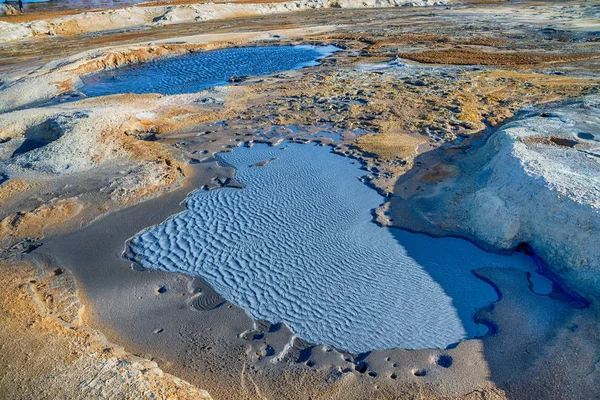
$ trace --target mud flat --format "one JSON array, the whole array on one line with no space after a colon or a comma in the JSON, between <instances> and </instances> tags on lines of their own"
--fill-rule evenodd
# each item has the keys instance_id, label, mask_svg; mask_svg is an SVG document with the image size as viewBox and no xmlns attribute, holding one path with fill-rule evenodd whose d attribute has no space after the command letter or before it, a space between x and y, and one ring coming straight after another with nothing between
<instances>
[{"instance_id":1,"label":"mud flat","mask_svg":"<svg viewBox=\"0 0 600 400\"><path fill-rule=\"evenodd\" d=\"M592 99L599 92L597 6L590 2L567 1L559 3L471 4L431 9L410 8L316 9L259 16L252 13L221 21L219 11L208 20L196 21L211 5L150 6L74 16L61 20L21 21L11 27L11 35L55 23L57 35L5 41L0 48L0 241L3 280L8 289L1 293L0 391L16 399L22 391L48 397L79 397L83 387L88 395L160 396L196 394L228 399L281 398L469 398L597 398L600 377L595 366L600 356L594 254L584 247L598 236L594 220L597 123ZM224 192L249 193L235 180L234 169L218 163L215 154L234 149L230 156L262 149L258 142L286 141L332 144L339 162L360 164L366 185L356 182L375 206L384 198L391 200L363 218L439 236L456 235L503 255L503 260L516 249L536 255L543 273L552 277L552 287L540 292L531 269L499 268L466 268L460 273L500 300L474 313L473 307L458 320L488 328L488 334L443 348L359 350L352 352L299 337L283 323L255 320L200 278L174 272L135 269L121 256L127 240L183 211L187 194L205 185L217 199ZM125 94L84 98L80 92L82 75L192 52L237 45L335 45L344 50L309 68L256 77L192 94ZM278 169L283 159L262 158L251 163L256 174ZM420 246L412 254L429 261L436 253ZM438 283L455 277L444 273L433 279ZM169 18L150 21L153 11ZM96 18L98 25L85 25L88 18ZM237 149L243 142L258 149ZM446 291L449 300L463 295Z\"/></svg>"},{"instance_id":2,"label":"mud flat","mask_svg":"<svg viewBox=\"0 0 600 400\"><path fill-rule=\"evenodd\" d=\"M134 353L154 359L168 371L206 389L216 397L252 398L258 393L270 393L287 398L302 396L330 397L336 391L355 392L358 399L373 391L370 381L376 383L384 396L391 396L398 391L408 390L417 383L434 397L442 394L461 397L475 384L487 393L495 393L489 378L491 372L483 357L488 342L502 340L510 348L532 348L528 338L554 334L556 320L571 320L587 313L587 309L555 287L549 296L533 293L529 273L509 268L508 275L501 275L504 269L490 268L476 271L479 278L471 277L472 282L478 282L485 291L493 288L502 298L500 305L475 314L475 320L488 326L492 333L481 339L467 341L446 349L410 351L398 349L372 351L358 354L341 351L329 346L316 345L296 337L284 324L253 320L246 312L223 299L202 280L171 272L137 271L121 256L125 241L143 227L157 224L183 208L181 201L191 188L187 187L103 218L76 233L48 241L33 253L34 257L51 254L54 262L72 270L81 284L88 303L95 305L88 318L93 325L99 324L109 337L115 337ZM196 165L196 178L190 185L211 185L210 177L219 166L215 161ZM515 306L527 322L507 329L508 324L498 330L494 321L500 318L510 319ZM307 382L330 382L320 388L301 384ZM522 329L527 329L528 336L522 340L514 335ZM490 283L498 281L495 274L500 274L505 281L488 286L481 278ZM289 386L283 395L279 386L284 380ZM512 358L503 359L500 353L491 352L504 363ZM217 193L245 189L219 189L211 193ZM349 163L344 158L327 154L340 162ZM251 387L241 384L239 372L243 382L256 382ZM357 182L377 198L374 191ZM305 149L312 145L295 145ZM224 177L233 175L230 169ZM374 225L375 229L386 231Z\"/></svg>"},{"instance_id":3,"label":"mud flat","mask_svg":"<svg viewBox=\"0 0 600 400\"><path fill-rule=\"evenodd\" d=\"M469 243L456 239L436 239L377 226L371 213L384 199L358 179L366 172L345 158L330 153L327 147L285 143L272 147L265 144L236 149L232 152L218 155L218 159L236 168L235 178L244 188L194 192L186 202L187 211L136 236L129 246L128 256L144 267L202 277L218 292L233 303L247 310L254 318L275 323L283 322L302 339L357 353L378 349L399 348L444 348L468 337L482 336L488 330L474 322L475 312L497 300L494 289L475 277L471 271L482 267L514 268L523 270L534 276L536 293L545 294L552 292L552 283L537 274L533 260L522 254L506 257L485 253ZM264 160L270 160L268 165L260 166Z\"/></svg>"}]
</instances>

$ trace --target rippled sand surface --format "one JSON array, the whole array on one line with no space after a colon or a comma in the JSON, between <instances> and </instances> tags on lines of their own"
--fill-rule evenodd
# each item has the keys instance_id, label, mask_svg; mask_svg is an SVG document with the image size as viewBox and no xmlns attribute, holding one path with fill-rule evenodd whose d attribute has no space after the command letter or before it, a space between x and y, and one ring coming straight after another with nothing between
<instances>
[{"instance_id":1,"label":"rippled sand surface","mask_svg":"<svg viewBox=\"0 0 600 400\"><path fill-rule=\"evenodd\" d=\"M129 253L146 267L201 276L227 299L247 309L254 317L274 322L283 321L299 336L315 343L330 345L355 352L394 347L415 348L444 347L463 338L484 333L486 329L472 321L476 310L497 299L493 288L473 275L471 270L482 267L512 267L534 272L533 262L525 255L503 256L487 253L466 241L452 238L441 239L380 227L372 222L371 210L382 203L382 197L357 179L365 173L352 160L331 153L329 148L308 144L286 144L279 146L257 145L253 148L239 148L221 155L222 160L236 168L236 178L247 187L240 189L227 188L211 191L198 191L189 198L186 212L171 218L159 226L146 230L132 240ZM264 160L271 160L266 166L251 166Z\"/></svg>"},{"instance_id":2,"label":"rippled sand surface","mask_svg":"<svg viewBox=\"0 0 600 400\"><path fill-rule=\"evenodd\" d=\"M142 64L102 72L83 78L84 85L82 92L89 96L97 96L121 93L153 93L170 94L193 93L215 86L226 84L230 78L242 76L258 76L286 70L296 69L306 66L316 65L318 60L329 55L337 49L333 46L322 46L300 45L298 46L270 46L233 48L209 51L188 55L162 59Z\"/></svg>"}]
</instances>

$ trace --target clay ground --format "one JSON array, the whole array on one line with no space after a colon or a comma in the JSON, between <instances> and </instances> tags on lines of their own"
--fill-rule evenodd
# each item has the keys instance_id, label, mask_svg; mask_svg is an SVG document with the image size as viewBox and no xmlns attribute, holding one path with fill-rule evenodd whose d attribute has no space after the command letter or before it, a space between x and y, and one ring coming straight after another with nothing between
<instances>
[{"instance_id":1,"label":"clay ground","mask_svg":"<svg viewBox=\"0 0 600 400\"><path fill-rule=\"evenodd\" d=\"M296 340L286 327L250 319L244 311L229 303L218 307L198 307L195 294L212 290L201 280L174 274L135 270L120 256L127 238L179 211L187 193L203 186L213 188L235 185L233 171L218 164L212 155L257 138L257 131L273 128L293 138L290 124L307 130L334 129L344 137L333 149L364 164L367 183L384 195L393 198L398 180L409 171L427 184L460 173L452 162L479 147L492 133L523 110L599 93L598 3L590 2L474 2L434 8L332 9L26 39L0 45L0 92L14 90L20 105L0 115L0 134L4 163L24 134L57 125L95 156L76 173L42 172L38 168L76 161L77 155L54 154L34 165L8 170L9 179L0 186L0 234L3 290L0 296L0 390L8 398L46 397L67 398L119 396L125 398L197 398L205 389L214 399L486 398L596 398L600 395L598 311L594 293L582 293L590 304L569 296L569 282L558 281L553 296L535 296L522 272L483 269L476 273L498 289L501 299L496 305L480 312L477 317L494 327L494 334L460 343L455 349L411 351L383 350L357 355ZM103 68L194 50L266 43L337 44L342 50L315 67L253 79L211 92L181 96L129 95L84 99L77 92L75 76ZM4 18L5 23L69 15L79 10L60 11ZM35 78L35 88L50 87L47 98L18 89ZM379 223L394 224L385 207L376 211ZM538 315L551 312L556 317L538 324ZM77 101L46 103L53 97ZM65 65L47 64L73 56ZM408 190L421 191L419 181ZM442 355L453 361L446 367Z\"/></svg>"}]
</instances>

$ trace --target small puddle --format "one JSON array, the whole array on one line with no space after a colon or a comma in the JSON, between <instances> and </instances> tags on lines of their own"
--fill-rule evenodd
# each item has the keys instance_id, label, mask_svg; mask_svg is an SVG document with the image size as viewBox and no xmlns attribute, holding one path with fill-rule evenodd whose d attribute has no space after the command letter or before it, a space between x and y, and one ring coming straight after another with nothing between
<instances>
[{"instance_id":1,"label":"small puddle","mask_svg":"<svg viewBox=\"0 0 600 400\"><path fill-rule=\"evenodd\" d=\"M289 125L283 126L279 125L275 125L266 130L260 129L256 135L257 138L266 140L284 138L319 139L330 139L334 142L339 142L343 141L342 131L334 131L329 127L325 127L313 133L311 131L295 125Z\"/></svg>"},{"instance_id":2,"label":"small puddle","mask_svg":"<svg viewBox=\"0 0 600 400\"><path fill-rule=\"evenodd\" d=\"M320 131L316 133L311 135L306 136L306 138L312 139L317 138L325 138L333 140L334 142L338 142L343 140L343 138L340 133L325 131Z\"/></svg>"},{"instance_id":3,"label":"small puddle","mask_svg":"<svg viewBox=\"0 0 600 400\"><path fill-rule=\"evenodd\" d=\"M319 60L341 50L334 46L296 45L298 46L271 46L230 48L203 52L154 60L146 63L122 67L117 69L102 71L82 78L84 85L81 91L89 97L123 93L158 93L167 95L198 92L214 86L225 85L234 77L258 76L317 65Z\"/></svg>"},{"instance_id":4,"label":"small puddle","mask_svg":"<svg viewBox=\"0 0 600 400\"><path fill-rule=\"evenodd\" d=\"M186 211L142 232L129 243L128 256L148 268L177 272L201 277L226 299L246 309L254 318L286 323L295 334L314 343L323 344L358 353L375 349L400 348L443 348L460 340L485 334L487 328L474 322L474 313L497 299L495 289L471 273L475 269L485 267L517 268L531 273L534 291L548 294L552 289L551 282L538 274L531 258L521 253L505 256L486 252L467 241L454 238L439 239L395 229L382 228L374 223L371 211L384 201L379 194L358 180L365 172L350 159L332 153L329 147L285 142L277 147L259 143L252 148L241 147L218 156L226 163L236 168L236 177L245 189L224 188L211 191L197 191L188 198Z\"/></svg>"}]
</instances>

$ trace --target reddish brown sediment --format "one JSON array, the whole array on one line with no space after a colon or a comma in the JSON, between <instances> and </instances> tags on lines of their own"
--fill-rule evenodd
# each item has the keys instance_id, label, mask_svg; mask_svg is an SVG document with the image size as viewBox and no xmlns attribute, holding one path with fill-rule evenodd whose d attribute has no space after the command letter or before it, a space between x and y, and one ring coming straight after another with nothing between
<instances>
[{"instance_id":1,"label":"reddish brown sediment","mask_svg":"<svg viewBox=\"0 0 600 400\"><path fill-rule=\"evenodd\" d=\"M544 64L566 63L584 60L591 60L600 58L600 53L581 53L559 54L531 53L518 53L488 52L465 49L449 49L447 50L435 50L412 53L398 53L399 57L426 63L461 65L479 65L524 67L529 66L538 66Z\"/></svg>"}]
</instances>

